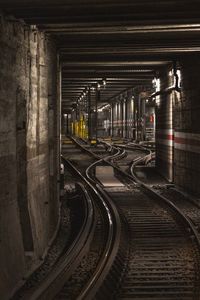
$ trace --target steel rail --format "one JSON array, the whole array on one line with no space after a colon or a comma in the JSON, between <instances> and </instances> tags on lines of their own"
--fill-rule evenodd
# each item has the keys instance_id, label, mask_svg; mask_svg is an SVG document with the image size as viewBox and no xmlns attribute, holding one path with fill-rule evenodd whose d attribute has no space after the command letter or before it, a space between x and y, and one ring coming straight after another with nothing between
<instances>
[{"instance_id":1,"label":"steel rail","mask_svg":"<svg viewBox=\"0 0 200 300\"><path fill-rule=\"evenodd\" d=\"M195 226L192 222L176 205L171 201L164 196L159 194L153 189L146 184L142 182L142 181L138 179L133 170L135 166L144 160L144 157L143 157L139 159L135 161L134 161L131 167L131 174L135 182L139 184L142 189L148 194L153 197L166 203L182 220L186 225L186 226L190 228L195 238L195 240L199 250L200 252L200 238L197 230Z\"/></svg>"},{"instance_id":2,"label":"steel rail","mask_svg":"<svg viewBox=\"0 0 200 300\"><path fill-rule=\"evenodd\" d=\"M196 226L188 216L178 207L171 201L162 195L161 195L137 178L133 171L133 168L138 164L142 162L146 163L148 159L152 159L154 154L151 150L147 149L144 148L146 147L141 147L144 151L148 151L149 153L147 156L141 157L136 158L133 162L131 168L131 172L133 183L137 183L137 184L143 192L157 201L162 204L165 203L165 204L168 208L174 215L176 220L182 223L185 230L189 236L191 240L193 245L197 247L199 253L200 255L200 236L199 234ZM124 174L123 179L125 175L130 181L130 177L125 171L121 170L121 174L122 172ZM200 272L200 261L198 257L199 264L198 262L198 266ZM113 164L113 166L117 171L118 169ZM199 283L199 276L197 279Z\"/></svg>"},{"instance_id":3,"label":"steel rail","mask_svg":"<svg viewBox=\"0 0 200 300\"><path fill-rule=\"evenodd\" d=\"M97 198L97 204L101 206L107 216L107 221L109 225L108 236L104 252L96 270L94 274L92 274L92 278L90 279L77 298L77 300L86 299L93 299L99 288L102 287L105 278L108 274L118 253L119 249L121 232L121 223L119 214L115 206L111 201L107 199L103 191L99 185L93 186L92 182L93 182L92 178L88 174L88 180L75 168L71 162L67 160L62 156L62 159L65 165L69 166L74 172L78 172L81 179L88 185L93 196Z\"/></svg>"},{"instance_id":4,"label":"steel rail","mask_svg":"<svg viewBox=\"0 0 200 300\"><path fill-rule=\"evenodd\" d=\"M132 175L127 174L126 172L117 167L112 163L106 159L102 159L102 160L110 165L121 174L123 174L123 178L126 177L129 181L131 180L133 184L137 184L137 186L141 188L144 192L144 193L158 201L158 202L162 204L165 203L169 210L171 210L177 220L178 221L182 223L185 229L192 241L193 245L197 245L196 246L200 253L200 238L197 230L195 226L189 218L173 203L165 197L159 194L141 181L137 178L133 172L133 166L145 160L146 156L145 157L139 158L135 160L134 161L132 165L131 171ZM98 162L96 162L89 167L90 171ZM149 157L148 153L147 157Z\"/></svg>"},{"instance_id":5,"label":"steel rail","mask_svg":"<svg viewBox=\"0 0 200 300\"><path fill-rule=\"evenodd\" d=\"M85 147L83 147L85 146L79 143L78 142L75 138L71 137L72 141L78 146L86 152L91 156L91 155L95 158L100 159L100 156L94 153L90 150ZM113 154L106 157L107 158L109 159L110 158L118 156L120 153L120 149L117 149L119 148L113 146L112 149L116 151L117 151L117 152Z\"/></svg>"},{"instance_id":6,"label":"steel rail","mask_svg":"<svg viewBox=\"0 0 200 300\"><path fill-rule=\"evenodd\" d=\"M27 299L32 300L41 299L39 300L53 299L65 283L81 260L84 256L90 244L94 234L94 228L95 216L94 207L91 199L88 193L80 183L76 185L80 191L80 193L83 197L85 206L85 210L84 214L85 216L82 228L73 242L69 248L63 256L59 259L58 263L54 266L52 271L49 273L41 283L39 287L34 288L34 290L27 293L20 299L27 300Z\"/></svg>"},{"instance_id":7,"label":"steel rail","mask_svg":"<svg viewBox=\"0 0 200 300\"><path fill-rule=\"evenodd\" d=\"M154 154L151 150L137 144L133 145L140 146L139 148L149 153L148 155L141 158L135 159L131 167L131 175L127 174L126 172L122 170L114 164L110 162L106 159L102 159L102 161L104 161L111 165L115 169L122 174L126 176L129 180L133 180L133 183L136 184L141 187L144 191L157 199L159 199L166 203L175 213L179 215L184 222L191 230L195 238L197 245L200 251L200 238L197 230L193 223L191 221L178 207L165 197L159 194L154 190L140 180L136 177L133 171L133 167L137 164L144 161L148 159L151 159ZM95 163L91 166L91 167L95 166Z\"/></svg>"}]
</instances>

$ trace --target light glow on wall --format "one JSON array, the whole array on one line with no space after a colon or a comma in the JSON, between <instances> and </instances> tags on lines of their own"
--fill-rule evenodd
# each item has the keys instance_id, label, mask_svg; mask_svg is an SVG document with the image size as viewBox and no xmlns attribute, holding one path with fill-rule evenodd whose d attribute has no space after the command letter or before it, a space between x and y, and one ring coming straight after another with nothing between
<instances>
[{"instance_id":1,"label":"light glow on wall","mask_svg":"<svg viewBox=\"0 0 200 300\"><path fill-rule=\"evenodd\" d=\"M160 106L160 96L156 96L155 98L155 102L157 106Z\"/></svg>"},{"instance_id":2,"label":"light glow on wall","mask_svg":"<svg viewBox=\"0 0 200 300\"><path fill-rule=\"evenodd\" d=\"M174 73L174 70L170 70L168 74L170 77L171 77L173 86L175 87L176 83L176 77ZM178 88L181 88L181 82L182 78L181 77L181 72L179 68L177 71L176 69L176 74L178 78Z\"/></svg>"},{"instance_id":3,"label":"light glow on wall","mask_svg":"<svg viewBox=\"0 0 200 300\"><path fill-rule=\"evenodd\" d=\"M118 104L118 115L120 118L121 110L121 106L119 102Z\"/></svg>"},{"instance_id":4,"label":"light glow on wall","mask_svg":"<svg viewBox=\"0 0 200 300\"><path fill-rule=\"evenodd\" d=\"M98 112L101 112L106 109L110 109L111 105L110 107L110 104L107 104L103 106L99 108L98 107Z\"/></svg>"},{"instance_id":5,"label":"light glow on wall","mask_svg":"<svg viewBox=\"0 0 200 300\"><path fill-rule=\"evenodd\" d=\"M131 100L131 113L133 113L134 109L134 97L132 97Z\"/></svg>"},{"instance_id":6,"label":"light glow on wall","mask_svg":"<svg viewBox=\"0 0 200 300\"><path fill-rule=\"evenodd\" d=\"M181 84L182 78L181 77L181 73L180 69L177 70L178 82L178 87L181 88Z\"/></svg>"},{"instance_id":7,"label":"light glow on wall","mask_svg":"<svg viewBox=\"0 0 200 300\"><path fill-rule=\"evenodd\" d=\"M159 92L160 90L161 85L160 78L154 78L152 81L153 86L156 92Z\"/></svg>"}]
</instances>

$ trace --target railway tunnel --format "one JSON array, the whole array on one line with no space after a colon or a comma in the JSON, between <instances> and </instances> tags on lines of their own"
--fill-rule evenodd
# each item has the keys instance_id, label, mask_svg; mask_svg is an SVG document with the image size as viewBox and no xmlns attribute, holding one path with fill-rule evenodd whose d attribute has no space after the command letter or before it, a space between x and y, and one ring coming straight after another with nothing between
<instances>
[{"instance_id":1,"label":"railway tunnel","mask_svg":"<svg viewBox=\"0 0 200 300\"><path fill-rule=\"evenodd\" d=\"M0 209L0 299L171 299L200 299L199 285L200 252L200 107L199 103L200 35L200 5L198 0L151 0L147 1L89 0L0 0ZM99 234L105 230L110 222L113 227L105 233ZM90 226L90 234L84 233ZM107 222L104 215L109 212ZM86 229L81 227L87 223Z\"/></svg>"}]
</instances>

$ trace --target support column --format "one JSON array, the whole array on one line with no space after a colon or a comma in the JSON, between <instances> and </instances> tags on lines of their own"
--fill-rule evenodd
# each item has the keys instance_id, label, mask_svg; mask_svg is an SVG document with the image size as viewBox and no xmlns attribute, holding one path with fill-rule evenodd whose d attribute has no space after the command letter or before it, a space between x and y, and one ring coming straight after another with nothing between
<instances>
[{"instance_id":1,"label":"support column","mask_svg":"<svg viewBox=\"0 0 200 300\"><path fill-rule=\"evenodd\" d=\"M128 138L128 121L127 118L128 120L128 116L127 101L127 97L125 100L125 137Z\"/></svg>"},{"instance_id":2,"label":"support column","mask_svg":"<svg viewBox=\"0 0 200 300\"><path fill-rule=\"evenodd\" d=\"M156 166L159 172L168 180L172 182L173 180L174 157L173 152L174 143L173 134L174 134L173 129L173 91L171 92L156 96L155 100L156 106ZM160 73L158 80L160 80L162 88L165 89L172 85L171 84L172 77L170 74L170 68Z\"/></svg>"},{"instance_id":3,"label":"support column","mask_svg":"<svg viewBox=\"0 0 200 300\"><path fill-rule=\"evenodd\" d=\"M121 136L123 139L124 135L124 104L122 99L120 103L121 109L121 129L122 133Z\"/></svg>"},{"instance_id":4,"label":"support column","mask_svg":"<svg viewBox=\"0 0 200 300\"><path fill-rule=\"evenodd\" d=\"M112 102L111 107L111 131L110 134L112 138L113 135L113 113L114 105Z\"/></svg>"},{"instance_id":5,"label":"support column","mask_svg":"<svg viewBox=\"0 0 200 300\"><path fill-rule=\"evenodd\" d=\"M139 138L139 127L140 111L140 100L138 95L136 96L135 97L135 121L136 133L135 138L138 142Z\"/></svg>"},{"instance_id":6,"label":"support column","mask_svg":"<svg viewBox=\"0 0 200 300\"><path fill-rule=\"evenodd\" d=\"M193 193L200 196L200 128L199 124L200 112L200 105L199 101L200 95L199 77L200 61L200 55L194 55L188 56L187 60L183 59L179 60L180 72L179 76L182 81L182 89L181 93L174 92L174 115L173 119L174 123L174 182L180 187L190 193Z\"/></svg>"},{"instance_id":7,"label":"support column","mask_svg":"<svg viewBox=\"0 0 200 300\"><path fill-rule=\"evenodd\" d=\"M89 86L88 93L88 140L90 141L92 139L91 134L91 90Z\"/></svg>"},{"instance_id":8,"label":"support column","mask_svg":"<svg viewBox=\"0 0 200 300\"><path fill-rule=\"evenodd\" d=\"M131 136L132 134L132 139L136 140L137 138L137 106L136 102L137 102L135 98L132 95L131 104L131 120L132 118L131 125L132 132Z\"/></svg>"},{"instance_id":9,"label":"support column","mask_svg":"<svg viewBox=\"0 0 200 300\"><path fill-rule=\"evenodd\" d=\"M95 126L96 132L95 131L96 138L96 142L98 138L98 104L100 101L100 88L99 90L97 86L96 91L96 106L95 121Z\"/></svg>"},{"instance_id":10,"label":"support column","mask_svg":"<svg viewBox=\"0 0 200 300\"><path fill-rule=\"evenodd\" d=\"M66 133L68 136L69 132L69 114L67 114L66 121Z\"/></svg>"},{"instance_id":11,"label":"support column","mask_svg":"<svg viewBox=\"0 0 200 300\"><path fill-rule=\"evenodd\" d=\"M145 126L144 122L145 116L145 99L142 98L140 94L139 99L139 139L142 141L144 141L145 137Z\"/></svg>"},{"instance_id":12,"label":"support column","mask_svg":"<svg viewBox=\"0 0 200 300\"><path fill-rule=\"evenodd\" d=\"M120 133L121 131L120 137L124 138L123 137L123 130L124 132L123 122L124 118L123 117L123 100L120 100L119 107L120 105L120 128L121 126Z\"/></svg>"}]
</instances>

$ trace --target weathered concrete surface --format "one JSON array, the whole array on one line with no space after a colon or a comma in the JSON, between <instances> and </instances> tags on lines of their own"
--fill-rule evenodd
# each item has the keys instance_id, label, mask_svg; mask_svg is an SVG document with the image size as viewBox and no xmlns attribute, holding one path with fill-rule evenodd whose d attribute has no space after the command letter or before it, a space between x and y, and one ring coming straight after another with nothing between
<instances>
[{"instance_id":1,"label":"weathered concrete surface","mask_svg":"<svg viewBox=\"0 0 200 300\"><path fill-rule=\"evenodd\" d=\"M40 31L34 30L15 20L11 21L2 18L0 25L0 143L0 271L0 300L8 299L17 285L28 272L35 267L53 235L57 226L59 208L57 180L59 176L58 150L58 125L57 80L57 55L54 43Z\"/></svg>"},{"instance_id":2,"label":"weathered concrete surface","mask_svg":"<svg viewBox=\"0 0 200 300\"><path fill-rule=\"evenodd\" d=\"M170 181L173 181L173 104L174 92L172 91L171 93L167 93L156 97L156 165L159 171L164 177ZM169 75L172 68L168 67L170 68L164 70L160 75L160 88L162 91L169 87L173 85L172 78L173 77Z\"/></svg>"},{"instance_id":3,"label":"weathered concrete surface","mask_svg":"<svg viewBox=\"0 0 200 300\"><path fill-rule=\"evenodd\" d=\"M193 55L179 61L181 81L181 93L176 91L160 96L160 100L157 104L156 137L156 162L158 170L168 179L172 180L177 185L184 190L188 192L200 195L200 128L199 124L200 112L199 98L200 94L199 79L200 59L200 55ZM173 84L170 80L172 72L168 69L163 72L160 76L161 80L161 89L172 86Z\"/></svg>"},{"instance_id":4,"label":"weathered concrete surface","mask_svg":"<svg viewBox=\"0 0 200 300\"><path fill-rule=\"evenodd\" d=\"M193 55L180 61L180 66L182 81L182 91L180 95L176 97L174 104L174 180L177 185L189 192L200 195L200 104L199 100L200 94L199 76L200 62L200 55Z\"/></svg>"},{"instance_id":5,"label":"weathered concrete surface","mask_svg":"<svg viewBox=\"0 0 200 300\"><path fill-rule=\"evenodd\" d=\"M112 166L96 166L95 173L96 178L102 183L102 185L106 186L107 187L117 187L124 186L124 184L115 177L114 170Z\"/></svg>"}]
</instances>

